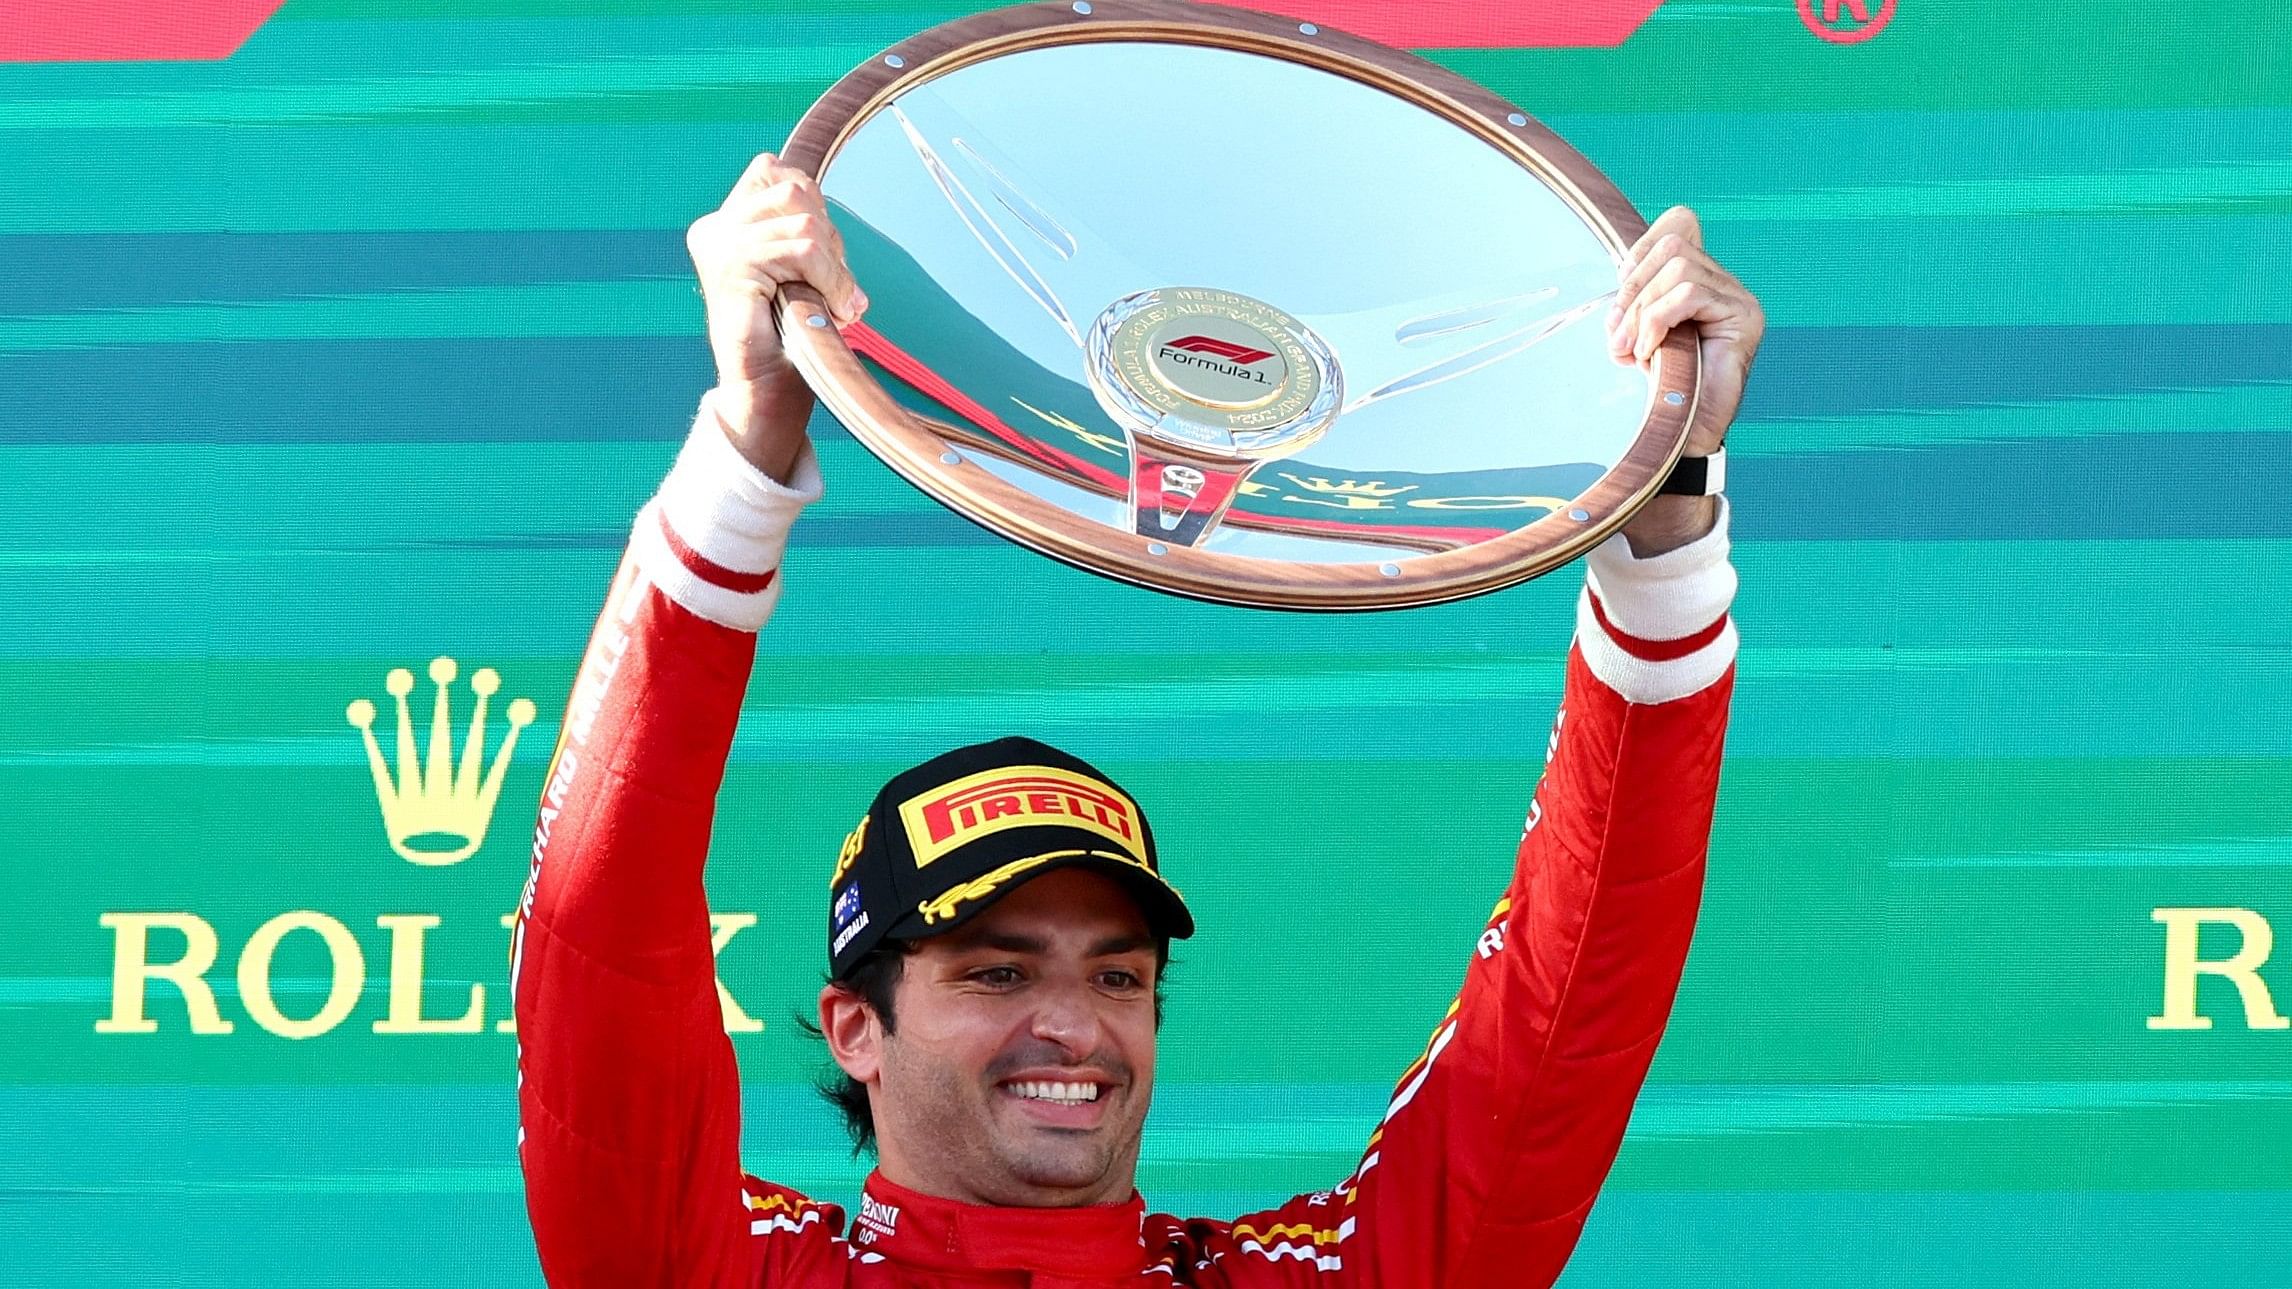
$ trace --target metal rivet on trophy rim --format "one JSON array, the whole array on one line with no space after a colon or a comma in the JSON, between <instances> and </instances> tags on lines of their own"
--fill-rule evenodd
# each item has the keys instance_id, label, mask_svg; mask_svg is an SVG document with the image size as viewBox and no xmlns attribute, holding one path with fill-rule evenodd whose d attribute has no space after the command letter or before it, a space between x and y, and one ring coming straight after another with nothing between
<instances>
[{"instance_id":1,"label":"metal rivet on trophy rim","mask_svg":"<svg viewBox=\"0 0 2292 1289\"><path fill-rule=\"evenodd\" d=\"M1668 405L1677 406L1683 404L1685 400L1684 394L1678 391L1670 391L1665 394L1664 400Z\"/></svg>"},{"instance_id":2,"label":"metal rivet on trophy rim","mask_svg":"<svg viewBox=\"0 0 2292 1289\"><path fill-rule=\"evenodd\" d=\"M1391 563L1384 563L1379 566L1379 570L1384 577L1398 577L1401 571L1398 565Z\"/></svg>"},{"instance_id":3,"label":"metal rivet on trophy rim","mask_svg":"<svg viewBox=\"0 0 2292 1289\"><path fill-rule=\"evenodd\" d=\"M815 314L807 316L806 324L814 328L824 328L829 325L828 320L824 315Z\"/></svg>"},{"instance_id":4,"label":"metal rivet on trophy rim","mask_svg":"<svg viewBox=\"0 0 2292 1289\"><path fill-rule=\"evenodd\" d=\"M1528 119L1524 114L1517 112L1513 112L1507 118L1508 122L1515 127L1523 127L1528 123Z\"/></svg>"},{"instance_id":5,"label":"metal rivet on trophy rim","mask_svg":"<svg viewBox=\"0 0 2292 1289\"><path fill-rule=\"evenodd\" d=\"M1589 512L1579 507L1570 509L1567 513L1569 518L1578 522L1586 522L1590 517Z\"/></svg>"},{"instance_id":6,"label":"metal rivet on trophy rim","mask_svg":"<svg viewBox=\"0 0 2292 1289\"><path fill-rule=\"evenodd\" d=\"M905 67L905 60L898 54L885 55L884 63L895 70Z\"/></svg>"},{"instance_id":7,"label":"metal rivet on trophy rim","mask_svg":"<svg viewBox=\"0 0 2292 1289\"><path fill-rule=\"evenodd\" d=\"M1080 15L1087 16L1093 12L1093 7L1089 0L1076 0L1072 7L1074 12Z\"/></svg>"},{"instance_id":8,"label":"metal rivet on trophy rim","mask_svg":"<svg viewBox=\"0 0 2292 1289\"><path fill-rule=\"evenodd\" d=\"M1307 22L1301 23L1298 29L1302 35L1313 36L1318 34L1318 28L1314 23Z\"/></svg>"},{"instance_id":9,"label":"metal rivet on trophy rim","mask_svg":"<svg viewBox=\"0 0 2292 1289\"><path fill-rule=\"evenodd\" d=\"M1169 548L1161 542L1148 543L1147 550L1148 555L1159 556L1167 554Z\"/></svg>"},{"instance_id":10,"label":"metal rivet on trophy rim","mask_svg":"<svg viewBox=\"0 0 2292 1289\"><path fill-rule=\"evenodd\" d=\"M948 451L941 454L939 460L945 465L955 465L961 463L961 457L956 452Z\"/></svg>"}]
</instances>

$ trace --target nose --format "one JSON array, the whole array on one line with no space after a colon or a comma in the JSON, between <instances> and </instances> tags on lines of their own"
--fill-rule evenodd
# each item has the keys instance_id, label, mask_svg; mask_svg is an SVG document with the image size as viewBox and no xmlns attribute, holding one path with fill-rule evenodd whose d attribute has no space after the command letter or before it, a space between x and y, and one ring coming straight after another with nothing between
<instances>
[{"instance_id":1,"label":"nose","mask_svg":"<svg viewBox=\"0 0 2292 1289\"><path fill-rule=\"evenodd\" d=\"M1099 1020L1087 986L1076 985L1043 991L1032 1017L1031 1033L1035 1038L1058 1046L1069 1060L1081 1061L1098 1050L1101 1037Z\"/></svg>"}]
</instances>

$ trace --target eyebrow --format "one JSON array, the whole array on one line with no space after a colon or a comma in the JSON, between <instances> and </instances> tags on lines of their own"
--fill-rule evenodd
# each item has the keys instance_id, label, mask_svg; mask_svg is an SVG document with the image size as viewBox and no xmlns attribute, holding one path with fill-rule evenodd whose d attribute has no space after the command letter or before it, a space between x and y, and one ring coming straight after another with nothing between
<instances>
[{"instance_id":1,"label":"eyebrow","mask_svg":"<svg viewBox=\"0 0 2292 1289\"><path fill-rule=\"evenodd\" d=\"M1152 937L1129 935L1108 938L1093 945L1088 956L1097 957L1119 955L1151 949L1156 943Z\"/></svg>"}]
</instances>

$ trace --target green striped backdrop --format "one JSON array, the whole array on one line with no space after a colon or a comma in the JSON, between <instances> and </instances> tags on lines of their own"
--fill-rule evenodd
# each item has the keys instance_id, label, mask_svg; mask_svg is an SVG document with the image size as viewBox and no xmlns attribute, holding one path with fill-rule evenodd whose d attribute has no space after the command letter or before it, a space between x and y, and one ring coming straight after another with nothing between
<instances>
[{"instance_id":1,"label":"green striped backdrop","mask_svg":"<svg viewBox=\"0 0 2292 1289\"><path fill-rule=\"evenodd\" d=\"M575 659L624 536L709 378L679 233L843 68L970 5L897 0L295 0L227 63L0 68L0 819L9 885L0 937L0 1283L42 1286L537 1284L521 1203L500 923L522 881L529 813ZM2292 936L2291 514L2281 500L2292 416L2292 25L2275 6L1901 0L1891 27L1859 46L1816 40L1785 0L1672 0L1619 49L1437 52L1557 127L1651 213L1686 202L1771 315L1768 343L1733 442L1744 654L1705 917L1672 1030L1567 1286L2292 1286L2292 1033L2251 1029L2228 981L2201 985L2211 1031L2153 1032L2165 975L2160 906L2244 907ZM1181 955L1142 1187L1159 1207L1230 1212L1343 1176L1388 1088L1440 1012L1505 867L1538 766L1570 624L1573 573L1458 606L1333 621L1151 598L1032 557L940 512L824 420L814 426L832 492L804 523L739 734L714 864L715 907L757 917L723 948L724 981L764 1029L740 1035L751 1168L845 1201L862 1170L802 1083L819 1059L789 1021L816 986L825 866L871 790L893 768L988 731L1032 732L1104 762L1148 803L1204 931ZM346 703L387 699L384 674L446 654L536 701L487 844L463 864L416 867L392 853ZM253 1021L234 972L255 929L294 910L334 918L363 950L356 1008L327 1034L290 1041ZM231 1034L192 1034L173 986L150 986L151 1033L98 1032L112 1010L115 913L194 914L220 941L210 982ZM482 985L484 1033L383 1034L392 937L377 917L428 913L426 1015L460 1017ZM293 933L267 977L279 1010L307 1018L330 988L320 936ZM2292 1009L2292 949L2260 971Z\"/></svg>"}]
</instances>

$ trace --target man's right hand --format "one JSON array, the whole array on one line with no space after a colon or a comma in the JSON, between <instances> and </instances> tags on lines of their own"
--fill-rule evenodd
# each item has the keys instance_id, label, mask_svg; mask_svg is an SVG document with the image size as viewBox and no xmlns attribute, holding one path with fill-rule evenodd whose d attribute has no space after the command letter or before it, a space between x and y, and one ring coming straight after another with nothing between
<instances>
[{"instance_id":1,"label":"man's right hand","mask_svg":"<svg viewBox=\"0 0 2292 1289\"><path fill-rule=\"evenodd\" d=\"M782 286L801 282L820 292L839 327L857 320L869 303L846 267L841 239L828 219L818 186L811 177L766 152L754 159L719 209L701 217L688 229L687 242L705 296L709 337L720 383L710 398L732 442L750 464L784 483L800 450L814 397L783 351L773 316Z\"/></svg>"}]
</instances>

